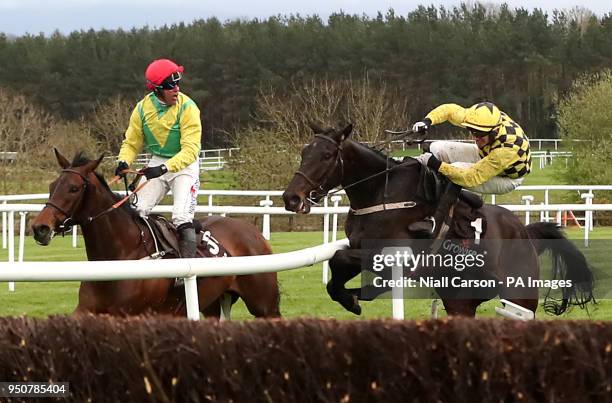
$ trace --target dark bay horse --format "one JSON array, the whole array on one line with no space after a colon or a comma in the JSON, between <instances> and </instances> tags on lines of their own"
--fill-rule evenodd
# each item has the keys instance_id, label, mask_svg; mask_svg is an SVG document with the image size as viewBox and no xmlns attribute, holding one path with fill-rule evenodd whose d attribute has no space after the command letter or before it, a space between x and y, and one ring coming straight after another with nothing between
<instances>
[{"instance_id":1,"label":"dark bay horse","mask_svg":"<svg viewBox=\"0 0 612 403\"><path fill-rule=\"evenodd\" d=\"M330 297L355 314L360 314L361 310L358 300L370 300L361 296L363 289L347 289L344 284L361 272L364 242L371 240L414 240L420 236L408 230L408 225L432 215L436 205L422 196L421 165L412 158L402 164L389 159L380 152L350 139L351 125L339 130L331 128L323 129L312 125L315 137L302 151L300 166L283 195L286 210L308 214L311 205L334 188L341 185L349 198L351 210L345 224L345 231L350 243L349 249L337 251L329 263L332 276L326 287ZM525 227L514 213L499 206L486 205L476 209L484 218L488 227L482 240L490 240L485 251L487 257L484 275L494 281L518 276L539 279L539 266L538 255L547 249L553 253L553 269L558 271L558 276L572 281L574 287L563 289L563 298L545 304L545 311L560 314L571 305L583 306L592 299L593 281L592 272L583 255L560 231L554 224L536 223ZM441 289L434 287L442 299L448 314L474 316L479 304L498 295L534 312L538 304L538 288L528 288L517 299L506 284L493 289L495 295L475 298L446 298ZM356 213L370 207L403 202L406 207L361 214ZM527 246L519 254L512 250L508 240L523 240Z\"/></svg>"},{"instance_id":2,"label":"dark bay horse","mask_svg":"<svg viewBox=\"0 0 612 403\"><path fill-rule=\"evenodd\" d=\"M39 244L48 246L54 233L61 231L60 225L67 219L81 226L89 261L108 260L141 259L155 252L152 235L132 207L127 203L93 220L89 220L116 203L121 197L112 191L102 176L95 171L102 159L88 160L78 153L71 163L55 149L56 158L62 170L59 177L50 185L50 197L45 207L32 223L34 237ZM79 303L74 313L86 313L120 315L134 315L146 313L154 313L184 316L186 312L183 287L174 287L174 279L147 279L94 282L82 282L79 291ZM279 317L279 292L276 272L252 275L208 277L198 279L199 310L207 316L219 316L221 296L226 292L232 295L232 303L239 297L243 299L250 313L257 317ZM235 219L213 216L201 221L202 226L211 233L227 251L230 256L246 256L272 254L270 246L257 229L249 223ZM199 244L200 253L207 244Z\"/></svg>"}]
</instances>

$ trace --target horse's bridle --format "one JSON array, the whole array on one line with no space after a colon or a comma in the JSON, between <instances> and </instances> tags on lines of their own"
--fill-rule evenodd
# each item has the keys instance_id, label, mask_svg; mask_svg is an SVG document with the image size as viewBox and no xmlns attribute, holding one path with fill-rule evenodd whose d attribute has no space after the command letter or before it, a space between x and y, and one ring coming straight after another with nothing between
<instances>
[{"instance_id":1,"label":"horse's bridle","mask_svg":"<svg viewBox=\"0 0 612 403\"><path fill-rule=\"evenodd\" d=\"M49 200L44 205L54 208L66 217L62 223L58 227L61 233L63 234L71 229L78 222L73 218L72 214L68 213L65 209L60 207L54 203ZM76 170L67 168L62 170L62 172L71 173L75 174L81 177L84 181L82 186L83 190L80 197L77 202L75 202L73 207L77 206L81 203L87 189L90 183L88 178L80 172Z\"/></svg>"},{"instance_id":2,"label":"horse's bridle","mask_svg":"<svg viewBox=\"0 0 612 403\"><path fill-rule=\"evenodd\" d=\"M315 138L319 138L331 142L336 148L336 158L333 165L326 171L322 181L318 183L313 180L306 174L298 169L295 173L305 179L313 188L306 199L312 204L317 205L316 198L324 196L327 193L323 186L329 181L330 174L335 171L339 164L340 166L340 179L342 179L344 175L344 162L342 156L342 142L339 143L329 136L322 134L315 134ZM318 191L322 192L319 194L315 193Z\"/></svg>"}]
</instances>

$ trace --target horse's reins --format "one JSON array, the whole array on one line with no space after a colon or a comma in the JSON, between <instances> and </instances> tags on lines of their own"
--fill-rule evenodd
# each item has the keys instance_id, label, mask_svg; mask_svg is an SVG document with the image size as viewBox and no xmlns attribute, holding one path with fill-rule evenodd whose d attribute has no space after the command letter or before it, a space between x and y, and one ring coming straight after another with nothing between
<instances>
[{"instance_id":1,"label":"horse's reins","mask_svg":"<svg viewBox=\"0 0 612 403\"><path fill-rule=\"evenodd\" d=\"M392 167L389 167L389 156L387 156L387 162L386 169L361 179L332 191L325 192L323 186L328 180L327 175L331 171L335 170L339 161L341 168L341 179L344 175L344 162L342 156L342 142L339 144L332 138L323 134L315 134L315 138L320 138L330 142L337 147L337 151L336 162L328 171L324 177L326 179L319 184L314 181L306 174L299 170L294 173L302 177L312 186L318 190L322 190L322 194L313 196L314 189L310 193L307 199L311 204L318 205L313 199L315 197L323 197L330 196L337 193L367 181L383 174L387 174L394 169L411 165L418 162L413 159L401 163ZM386 130L386 132L393 134L401 134L396 138L376 144L375 146L379 146L389 144L393 141L414 133L414 130L409 130L397 132ZM423 140L415 140L415 142L421 143L424 141ZM388 177L385 184L385 194L388 180Z\"/></svg>"},{"instance_id":2,"label":"horse's reins","mask_svg":"<svg viewBox=\"0 0 612 403\"><path fill-rule=\"evenodd\" d=\"M132 194L129 194L108 208L93 216L89 217L85 220L89 223L102 216L109 213L122 205L135 193L142 189L149 181L145 181L133 189ZM64 215L66 218L59 227L62 231L62 233L66 232L66 227L71 226L72 223L76 223L71 214L66 211L51 201L47 201L44 206L49 206L55 209ZM68 168L61 170L63 172L76 174L82 178L84 182L81 196L76 204L80 203L90 182L88 178L80 172L73 169ZM132 187L134 182L139 179L143 175L139 171L129 170L125 170L121 173L135 173L138 175L131 185L127 186L127 178L126 181L126 194L129 187ZM122 176L117 175L107 183L110 185L120 180ZM124 174L123 177L125 179Z\"/></svg>"},{"instance_id":3,"label":"horse's reins","mask_svg":"<svg viewBox=\"0 0 612 403\"><path fill-rule=\"evenodd\" d=\"M123 198L106 209L96 215L92 217L88 217L87 221L90 223L96 219L104 215L109 213L122 205L127 201L136 193L142 189L146 184L151 181L145 181L136 187L132 192L132 194L128 194ZM138 174L141 176L143 174Z\"/></svg>"}]
</instances>

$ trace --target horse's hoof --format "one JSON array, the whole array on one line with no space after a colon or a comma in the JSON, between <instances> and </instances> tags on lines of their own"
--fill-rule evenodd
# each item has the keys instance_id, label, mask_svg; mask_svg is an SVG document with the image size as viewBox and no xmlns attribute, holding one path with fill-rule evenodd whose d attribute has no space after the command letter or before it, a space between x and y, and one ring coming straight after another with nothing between
<instances>
[{"instance_id":1,"label":"horse's hoof","mask_svg":"<svg viewBox=\"0 0 612 403\"><path fill-rule=\"evenodd\" d=\"M358 301L358 297L355 295L353 295L353 302L351 306L345 308L349 311L357 315L361 315L362 310L360 306Z\"/></svg>"}]
</instances>

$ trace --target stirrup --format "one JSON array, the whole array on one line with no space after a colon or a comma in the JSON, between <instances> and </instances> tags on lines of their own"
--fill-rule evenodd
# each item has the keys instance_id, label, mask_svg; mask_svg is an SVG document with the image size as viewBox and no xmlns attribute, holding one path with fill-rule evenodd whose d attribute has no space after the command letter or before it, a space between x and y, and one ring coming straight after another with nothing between
<instances>
[{"instance_id":1,"label":"stirrup","mask_svg":"<svg viewBox=\"0 0 612 403\"><path fill-rule=\"evenodd\" d=\"M427 232L432 237L434 233L435 235L436 226L436 222L434 217L426 217L426 218L420 221L414 223L408 226L408 230L415 232ZM432 225L430 229L416 229L412 228L415 224L419 224L424 222L426 221L430 221Z\"/></svg>"}]
</instances>

